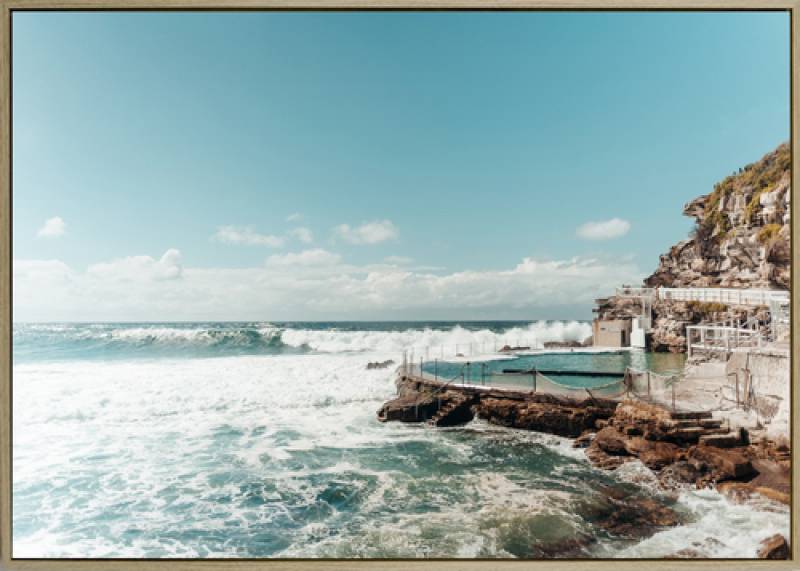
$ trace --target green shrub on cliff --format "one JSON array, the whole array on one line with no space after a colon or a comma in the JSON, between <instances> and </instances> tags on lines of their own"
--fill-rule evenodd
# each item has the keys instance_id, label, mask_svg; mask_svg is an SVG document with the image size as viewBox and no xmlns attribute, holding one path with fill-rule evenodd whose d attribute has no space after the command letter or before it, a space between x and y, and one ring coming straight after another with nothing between
<instances>
[{"instance_id":1,"label":"green shrub on cliff","mask_svg":"<svg viewBox=\"0 0 800 571\"><path fill-rule=\"evenodd\" d=\"M760 229L757 235L757 239L760 243L765 245L767 244L777 237L781 229L781 225L772 223L774 224L769 224Z\"/></svg>"},{"instance_id":2,"label":"green shrub on cliff","mask_svg":"<svg viewBox=\"0 0 800 571\"><path fill-rule=\"evenodd\" d=\"M726 304L717 302L687 301L687 306L696 313L707 315L727 311L728 307Z\"/></svg>"}]
</instances>

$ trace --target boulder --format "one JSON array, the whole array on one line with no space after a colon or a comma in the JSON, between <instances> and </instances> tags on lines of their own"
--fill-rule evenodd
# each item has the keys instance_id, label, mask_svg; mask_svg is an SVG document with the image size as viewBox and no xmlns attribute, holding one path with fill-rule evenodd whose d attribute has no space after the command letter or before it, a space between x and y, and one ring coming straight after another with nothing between
<instances>
[{"instance_id":1,"label":"boulder","mask_svg":"<svg viewBox=\"0 0 800 571\"><path fill-rule=\"evenodd\" d=\"M593 443L604 452L611 455L630 455L626 447L627 438L623 435L613 426L606 426L597 433Z\"/></svg>"},{"instance_id":2,"label":"boulder","mask_svg":"<svg viewBox=\"0 0 800 571\"><path fill-rule=\"evenodd\" d=\"M529 400L519 401L494 397L481 398L477 406L477 413L479 417L498 425L559 435L567 437L576 438L588 429L593 428L598 418L608 417L611 413L610 409L595 406L588 401L573 402L565 401L559 402L558 399L547 399L543 401Z\"/></svg>"},{"instance_id":3,"label":"boulder","mask_svg":"<svg viewBox=\"0 0 800 571\"><path fill-rule=\"evenodd\" d=\"M745 480L757 474L751 462L740 449L733 448L725 449L700 445L691 447L687 454L687 460L694 468L706 475L704 480L716 482L728 480Z\"/></svg>"},{"instance_id":4,"label":"boulder","mask_svg":"<svg viewBox=\"0 0 800 571\"><path fill-rule=\"evenodd\" d=\"M758 552L758 557L762 559L779 560L784 560L789 558L789 546L785 537L780 534L776 534L760 542L761 547Z\"/></svg>"},{"instance_id":5,"label":"boulder","mask_svg":"<svg viewBox=\"0 0 800 571\"><path fill-rule=\"evenodd\" d=\"M652 470L660 470L669 465L674 463L683 456L682 448L673 443L647 440L640 437L635 437L627 441L625 445L625 450L630 454L638 457L643 464Z\"/></svg>"},{"instance_id":6,"label":"boulder","mask_svg":"<svg viewBox=\"0 0 800 571\"><path fill-rule=\"evenodd\" d=\"M615 536L627 538L641 538L646 537L661 528L675 526L680 523L680 518L677 512L669 506L650 496L637 495L633 490L628 491L615 487L603 486L599 490L603 493L600 497L595 496L578 504L577 511L585 520L605 530Z\"/></svg>"}]
</instances>

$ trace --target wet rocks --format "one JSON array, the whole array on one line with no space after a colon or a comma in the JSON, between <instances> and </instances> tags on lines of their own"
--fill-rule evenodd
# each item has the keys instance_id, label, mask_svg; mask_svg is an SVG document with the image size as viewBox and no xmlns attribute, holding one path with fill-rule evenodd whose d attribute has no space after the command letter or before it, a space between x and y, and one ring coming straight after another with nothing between
<instances>
[{"instance_id":1,"label":"wet rocks","mask_svg":"<svg viewBox=\"0 0 800 571\"><path fill-rule=\"evenodd\" d=\"M367 370L379 369L383 369L387 368L395 363L393 360L389 359L381 362L369 362L366 367Z\"/></svg>"},{"instance_id":2,"label":"wet rocks","mask_svg":"<svg viewBox=\"0 0 800 571\"><path fill-rule=\"evenodd\" d=\"M547 395L533 395L528 399L520 401L497 397L481 398L476 409L477 415L491 423L513 428L517 428L575 438L587 430L593 428L597 420L610 417L614 409L610 406L598 406L594 400L574 401L570 399L561 399Z\"/></svg>"},{"instance_id":3,"label":"wet rocks","mask_svg":"<svg viewBox=\"0 0 800 571\"><path fill-rule=\"evenodd\" d=\"M704 474L698 484L703 483L718 482L728 480L739 480L754 476L756 473L751 462L739 449L723 449L712 446L699 445L689 449L687 453L687 460L695 469Z\"/></svg>"},{"instance_id":4,"label":"wet rocks","mask_svg":"<svg viewBox=\"0 0 800 571\"><path fill-rule=\"evenodd\" d=\"M660 528L675 526L681 522L680 516L674 509L655 498L648 496L638 495L616 487L608 486L600 487L601 495L585 501L579 505L577 510L584 519L618 537L633 538L647 537Z\"/></svg>"},{"instance_id":5,"label":"wet rocks","mask_svg":"<svg viewBox=\"0 0 800 571\"><path fill-rule=\"evenodd\" d=\"M785 537L780 534L776 534L760 542L761 547L758 552L758 557L762 559L779 560L784 560L789 558L789 546Z\"/></svg>"},{"instance_id":6,"label":"wet rocks","mask_svg":"<svg viewBox=\"0 0 800 571\"><path fill-rule=\"evenodd\" d=\"M543 347L546 349L571 348L579 348L585 345L579 341L571 340L569 341L547 341L543 343Z\"/></svg>"}]
</instances>

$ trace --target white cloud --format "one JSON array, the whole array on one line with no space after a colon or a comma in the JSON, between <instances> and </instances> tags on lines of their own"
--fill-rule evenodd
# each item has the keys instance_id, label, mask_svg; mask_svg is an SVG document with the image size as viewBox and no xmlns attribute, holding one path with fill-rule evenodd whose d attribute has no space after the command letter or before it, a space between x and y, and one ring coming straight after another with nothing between
<instances>
[{"instance_id":1,"label":"white cloud","mask_svg":"<svg viewBox=\"0 0 800 571\"><path fill-rule=\"evenodd\" d=\"M604 240L616 238L623 236L629 232L631 226L628 221L618 218L613 218L609 220L588 222L578 227L576 232L579 237L589 240Z\"/></svg>"},{"instance_id":2,"label":"white cloud","mask_svg":"<svg viewBox=\"0 0 800 571\"><path fill-rule=\"evenodd\" d=\"M313 242L313 235L312 231L308 228L304 227L298 227L289 231L289 235L295 238L304 243L309 243Z\"/></svg>"},{"instance_id":3,"label":"white cloud","mask_svg":"<svg viewBox=\"0 0 800 571\"><path fill-rule=\"evenodd\" d=\"M298 222L302 220L303 220L303 215L300 213L294 213L288 216L287 215L286 221L289 222Z\"/></svg>"},{"instance_id":4,"label":"white cloud","mask_svg":"<svg viewBox=\"0 0 800 571\"><path fill-rule=\"evenodd\" d=\"M398 231L395 225L389 220L383 220L381 221L374 221L365 223L355 228L351 227L347 224L341 224L334 229L335 234L351 244L375 244L392 239L396 239L398 235Z\"/></svg>"},{"instance_id":5,"label":"white cloud","mask_svg":"<svg viewBox=\"0 0 800 571\"><path fill-rule=\"evenodd\" d=\"M214 320L283 319L372 319L394 314L417 319L445 315L461 318L476 315L528 318L545 314L559 307L579 307L587 320L594 299L610 292L621 283L634 283L644 276L630 258L545 260L526 258L509 269L460 271L440 274L424 269L382 265L353 266L341 263L340 255L319 249L310 249L302 252L271 256L264 266L248 268L181 268L179 251L169 249L159 260L146 256L133 256L93 265L84 271L73 269L56 260L17 260L14 264L14 315L17 320Z\"/></svg>"},{"instance_id":6,"label":"white cloud","mask_svg":"<svg viewBox=\"0 0 800 571\"><path fill-rule=\"evenodd\" d=\"M43 226L38 230L37 235L40 237L47 237L49 238L62 236L66 230L66 223L60 216L56 216L46 220Z\"/></svg>"},{"instance_id":7,"label":"white cloud","mask_svg":"<svg viewBox=\"0 0 800 571\"><path fill-rule=\"evenodd\" d=\"M252 227L248 226L244 227L232 226L220 226L211 239L224 243L275 247L275 248L283 246L285 239L282 237L257 233Z\"/></svg>"},{"instance_id":8,"label":"white cloud","mask_svg":"<svg viewBox=\"0 0 800 571\"><path fill-rule=\"evenodd\" d=\"M284 267L293 266L324 266L336 264L341 261L341 256L322 249L312 249L303 251L299 253L290 253L270 256L267 260L267 265Z\"/></svg>"},{"instance_id":9,"label":"white cloud","mask_svg":"<svg viewBox=\"0 0 800 571\"><path fill-rule=\"evenodd\" d=\"M158 261L147 255L131 256L114 260L110 262L94 264L88 267L87 273L103 280L126 281L152 281L173 280L181 277L183 269L180 263L181 253L176 249L168 249Z\"/></svg>"}]
</instances>

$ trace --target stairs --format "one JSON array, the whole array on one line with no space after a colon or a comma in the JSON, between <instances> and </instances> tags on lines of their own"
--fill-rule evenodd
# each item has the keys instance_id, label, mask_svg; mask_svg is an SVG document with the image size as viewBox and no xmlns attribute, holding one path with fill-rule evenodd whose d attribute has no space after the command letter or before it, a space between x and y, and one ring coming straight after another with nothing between
<instances>
[{"instance_id":1,"label":"stairs","mask_svg":"<svg viewBox=\"0 0 800 571\"><path fill-rule=\"evenodd\" d=\"M426 421L426 425L430 427L449 426L454 424L458 424L458 421L454 422L453 413L457 411L468 400L465 398L454 398L446 402L435 412L433 416Z\"/></svg>"},{"instance_id":2,"label":"stairs","mask_svg":"<svg viewBox=\"0 0 800 571\"><path fill-rule=\"evenodd\" d=\"M712 418L711 412L705 411L677 411L671 413L671 417L675 423L674 437L688 443L693 443L720 448L730 448L747 444L743 439L740 432L731 432L728 427L723 427L721 420Z\"/></svg>"}]
</instances>

